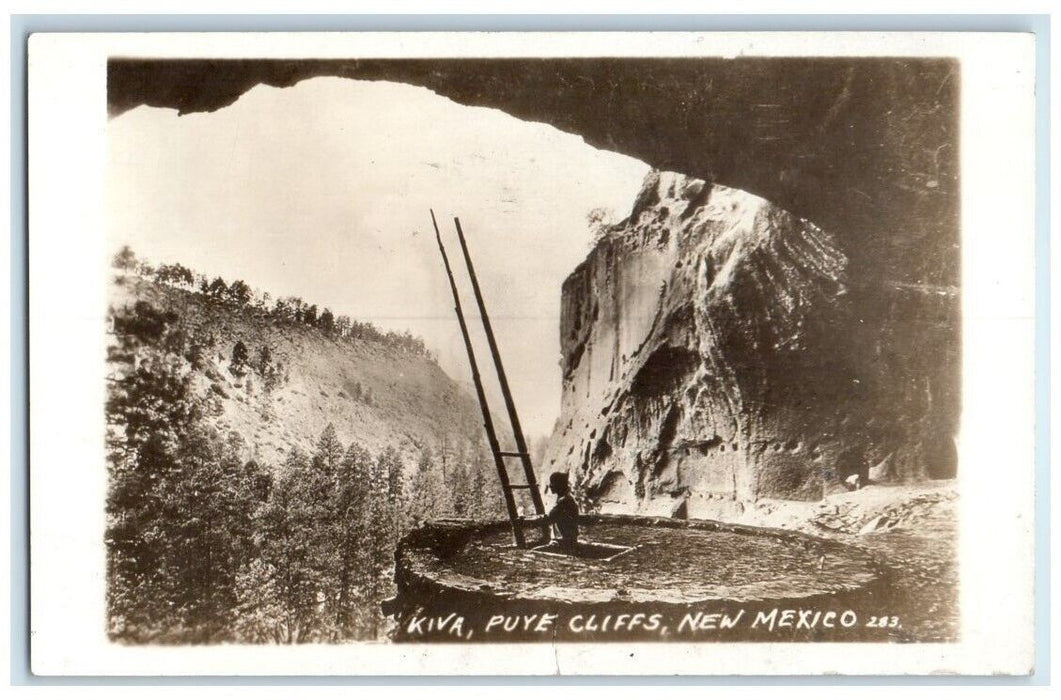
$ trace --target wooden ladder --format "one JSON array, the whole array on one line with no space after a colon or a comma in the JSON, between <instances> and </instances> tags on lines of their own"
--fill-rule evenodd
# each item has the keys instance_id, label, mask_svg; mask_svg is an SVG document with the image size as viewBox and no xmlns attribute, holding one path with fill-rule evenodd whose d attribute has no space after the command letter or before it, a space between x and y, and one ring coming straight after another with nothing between
<instances>
[{"instance_id":1,"label":"wooden ladder","mask_svg":"<svg viewBox=\"0 0 1061 700\"><path fill-rule=\"evenodd\" d=\"M459 219L455 217L454 222L500 386L505 403L516 448L515 452L501 450L479 371L474 349L471 341L457 288L433 210L430 211L432 221L455 303L455 310L467 352L476 393L483 417L484 427L501 486L515 544L522 549L527 546L514 495L515 490L528 490L537 516L545 514L544 504L536 480L529 453L492 328ZM506 463L507 458L520 458L523 467L525 483L511 483ZM541 528L544 539L549 540L549 527L543 524Z\"/></svg>"}]
</instances>

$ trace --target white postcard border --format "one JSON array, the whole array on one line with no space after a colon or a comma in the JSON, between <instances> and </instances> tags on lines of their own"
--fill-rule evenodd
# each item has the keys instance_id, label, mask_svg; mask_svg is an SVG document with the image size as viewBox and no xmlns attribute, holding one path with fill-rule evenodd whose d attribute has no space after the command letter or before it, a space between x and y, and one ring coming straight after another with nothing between
<instances>
[{"instance_id":1,"label":"white postcard border","mask_svg":"<svg viewBox=\"0 0 1061 700\"><path fill-rule=\"evenodd\" d=\"M1034 492L1034 267L1035 221L1034 36L1013 34L817 33L630 34L598 33L370 34L215 34L35 35L30 39L29 72L31 661L34 674L132 675L678 674L822 674L1029 673L1033 660ZM103 501L106 475L102 448L105 285L104 200L107 56L171 57L660 56L816 55L953 56L962 61L961 116L963 411L960 443L961 641L951 644L735 644L725 643L462 645L397 645L377 643L287 647L133 647L109 643L104 633Z\"/></svg>"}]
</instances>

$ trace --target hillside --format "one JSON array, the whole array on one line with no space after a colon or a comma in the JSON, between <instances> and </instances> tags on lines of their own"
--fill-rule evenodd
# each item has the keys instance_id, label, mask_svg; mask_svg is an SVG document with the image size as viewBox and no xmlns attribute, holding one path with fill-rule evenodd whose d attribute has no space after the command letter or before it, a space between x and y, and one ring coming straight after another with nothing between
<instances>
[{"instance_id":1,"label":"hillside","mask_svg":"<svg viewBox=\"0 0 1061 700\"><path fill-rule=\"evenodd\" d=\"M483 451L477 407L472 399L438 367L420 340L408 334L387 333L293 297L275 300L240 281L208 280L181 265L139 265L128 248L116 260L110 301L107 376L107 634L124 643L293 643L380 639L389 629L379 603L393 593L394 549L405 532L425 520L446 517L491 519L499 516L500 497Z\"/></svg>"},{"instance_id":2,"label":"hillside","mask_svg":"<svg viewBox=\"0 0 1061 700\"><path fill-rule=\"evenodd\" d=\"M154 282L135 274L116 275L111 298L111 310L129 309L143 301L164 314L171 314L196 345L203 362L191 372L194 393L209 398L212 410L206 419L224 435L233 430L245 439L249 453L244 456L265 464L278 464L296 446L309 454L326 425L333 424L342 443L355 440L374 453L392 445L412 462L424 447L436 452L475 441L481 431L481 419L474 399L430 358L378 340L334 338L316 328L276 320L263 311L219 302L201 293ZM280 376L271 387L255 368L264 347ZM250 368L242 376L230 369L235 343L242 342L248 351Z\"/></svg>"}]
</instances>

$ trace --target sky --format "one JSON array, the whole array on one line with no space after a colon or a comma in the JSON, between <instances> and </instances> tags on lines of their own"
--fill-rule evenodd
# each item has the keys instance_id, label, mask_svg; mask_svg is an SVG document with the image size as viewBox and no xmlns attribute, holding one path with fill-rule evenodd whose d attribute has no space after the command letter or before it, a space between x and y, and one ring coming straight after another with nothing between
<instances>
[{"instance_id":1,"label":"sky","mask_svg":"<svg viewBox=\"0 0 1061 700\"><path fill-rule=\"evenodd\" d=\"M108 122L108 244L115 250L125 244L150 262L180 262L203 274L241 280L276 297L292 295L387 330L408 330L424 339L448 374L470 384L467 359L428 212L434 208L458 282L495 415L503 412L453 226L454 215L461 219L525 432L536 437L549 434L559 413L561 387L559 335L560 284L590 250L589 211L604 207L615 221L626 217L649 167L641 161L588 146L582 139L544 124L521 121L495 109L461 106L427 89L398 83L315 77L289 88L255 87L230 106L215 112L178 116L176 110L138 107Z\"/></svg>"}]
</instances>

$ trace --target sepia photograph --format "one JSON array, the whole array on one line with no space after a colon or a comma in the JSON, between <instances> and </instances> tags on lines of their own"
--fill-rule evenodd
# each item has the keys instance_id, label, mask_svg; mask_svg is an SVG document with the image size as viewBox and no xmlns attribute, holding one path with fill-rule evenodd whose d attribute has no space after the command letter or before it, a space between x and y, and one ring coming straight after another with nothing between
<instances>
[{"instance_id":1,"label":"sepia photograph","mask_svg":"<svg viewBox=\"0 0 1061 700\"><path fill-rule=\"evenodd\" d=\"M489 49L430 56L330 50L321 58L274 51L171 51L146 39L106 53L101 65L99 209L98 304L100 415L98 528L99 636L112 649L395 647L575 645L717 648L744 642L745 655L771 644L946 648L970 641L962 524L970 516L963 430L967 298L963 60L945 51L834 52L825 36L810 50L714 55L709 51L578 52Z\"/></svg>"}]
</instances>

